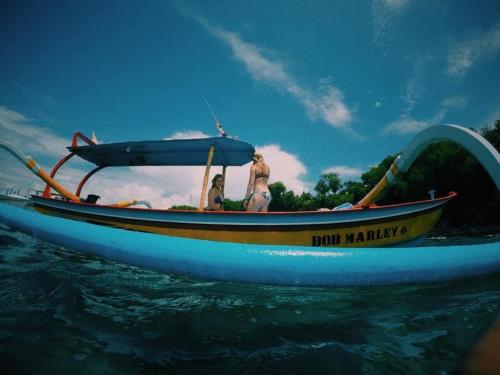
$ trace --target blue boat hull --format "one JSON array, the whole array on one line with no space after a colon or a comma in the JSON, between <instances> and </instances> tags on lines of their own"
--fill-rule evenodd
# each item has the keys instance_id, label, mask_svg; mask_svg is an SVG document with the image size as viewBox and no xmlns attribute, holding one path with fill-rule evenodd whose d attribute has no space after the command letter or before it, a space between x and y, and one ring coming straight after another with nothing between
<instances>
[{"instance_id":1,"label":"blue boat hull","mask_svg":"<svg viewBox=\"0 0 500 375\"><path fill-rule=\"evenodd\" d=\"M444 206L457 195L451 192L448 196L436 199L395 205L340 210L288 212L275 212L213 211L199 211L129 208L70 202L63 200L32 196L32 202L37 210L45 214L114 227L184 238L237 243L318 247L385 247L406 244L426 235L440 218Z\"/></svg>"},{"instance_id":2,"label":"blue boat hull","mask_svg":"<svg viewBox=\"0 0 500 375\"><path fill-rule=\"evenodd\" d=\"M261 245L218 242L172 237L112 228L40 214L36 212L0 203L0 222L41 239L74 249L105 257L117 261L167 272L212 279L241 282L320 286L372 285L443 281L457 278L470 277L500 271L500 242L465 246L394 248L316 248L296 246Z\"/></svg>"}]
</instances>

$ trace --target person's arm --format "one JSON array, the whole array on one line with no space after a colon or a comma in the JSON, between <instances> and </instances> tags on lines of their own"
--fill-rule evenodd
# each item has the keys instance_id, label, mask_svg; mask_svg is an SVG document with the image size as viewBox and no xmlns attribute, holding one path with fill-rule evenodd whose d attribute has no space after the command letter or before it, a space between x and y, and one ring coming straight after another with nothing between
<instances>
[{"instance_id":1,"label":"person's arm","mask_svg":"<svg viewBox=\"0 0 500 375\"><path fill-rule=\"evenodd\" d=\"M255 178L255 173L256 175L255 168L252 166L250 170L250 175L246 193L244 201L244 207L246 207L250 198L251 197L254 190Z\"/></svg>"}]
</instances>

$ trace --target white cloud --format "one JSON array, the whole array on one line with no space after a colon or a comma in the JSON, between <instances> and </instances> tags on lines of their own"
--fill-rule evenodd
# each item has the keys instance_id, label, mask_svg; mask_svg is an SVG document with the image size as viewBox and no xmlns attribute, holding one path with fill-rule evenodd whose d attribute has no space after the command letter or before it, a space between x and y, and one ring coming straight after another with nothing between
<instances>
[{"instance_id":1,"label":"white cloud","mask_svg":"<svg viewBox=\"0 0 500 375\"><path fill-rule=\"evenodd\" d=\"M168 140L175 139L190 139L203 138L207 138L211 136L209 135L208 135L201 131L197 130L185 130L177 132L173 133L170 137L164 138Z\"/></svg>"},{"instance_id":2,"label":"white cloud","mask_svg":"<svg viewBox=\"0 0 500 375\"><path fill-rule=\"evenodd\" d=\"M304 179L307 172L306 166L301 162L297 155L289 153L282 149L280 145L273 144L256 146L256 151L264 156L265 161L271 168L269 184L279 181L283 182L288 189L293 191L297 194L310 190L310 186ZM245 165L240 167L228 167L226 173L225 192L225 196L231 199L238 200L242 199L245 195L249 178L251 163ZM198 200L204 168L202 168L195 176L195 181L193 185ZM210 175L210 179L217 173L221 173L221 168L214 168Z\"/></svg>"},{"instance_id":3,"label":"white cloud","mask_svg":"<svg viewBox=\"0 0 500 375\"><path fill-rule=\"evenodd\" d=\"M428 55L427 56L423 56L417 59L416 60L413 67L413 75L408 81L405 88L405 93L402 97L402 100L407 104L403 112L407 115L410 115L411 113L416 107L420 102L423 97L425 89L424 81L424 77L428 64L434 59Z\"/></svg>"},{"instance_id":4,"label":"white cloud","mask_svg":"<svg viewBox=\"0 0 500 375\"><path fill-rule=\"evenodd\" d=\"M95 185L88 188L98 192L103 198L103 203L111 203L116 200L133 199L146 200L153 204L154 208L168 208L174 204L184 204L198 206L205 167L189 167L171 166L152 166L150 167L142 167L126 168L126 170L115 169L109 170L105 176L97 176L94 181ZM219 168L212 167L211 172L211 176L219 172ZM114 187L119 187L118 191Z\"/></svg>"},{"instance_id":5,"label":"white cloud","mask_svg":"<svg viewBox=\"0 0 500 375\"><path fill-rule=\"evenodd\" d=\"M496 109L489 113L481 120L479 122L475 127L477 129L488 128L492 128L497 120L500 120L500 105L498 105Z\"/></svg>"},{"instance_id":6,"label":"white cloud","mask_svg":"<svg viewBox=\"0 0 500 375\"><path fill-rule=\"evenodd\" d=\"M61 157L67 153L66 146L70 145L71 141L71 137L65 138L61 137L55 134L50 129L40 126L34 124L34 120L30 119L24 115L9 109L4 106L0 106L0 140L21 150L25 153L41 154L51 156Z\"/></svg>"},{"instance_id":7,"label":"white cloud","mask_svg":"<svg viewBox=\"0 0 500 375\"><path fill-rule=\"evenodd\" d=\"M254 80L266 83L278 90L289 94L301 104L313 120L321 120L336 128L341 129L353 135L357 135L351 127L352 117L351 111L345 103L341 90L333 85L327 80L321 80L319 91L315 92L303 87L291 74L286 71L286 66L283 62L265 56L264 50L257 45L244 41L237 33L228 31L224 29L210 25L204 18L183 11L183 13L196 20L208 31L228 45L231 49L235 58L243 63L250 75Z\"/></svg>"},{"instance_id":8,"label":"white cloud","mask_svg":"<svg viewBox=\"0 0 500 375\"><path fill-rule=\"evenodd\" d=\"M390 47L391 35L390 35L394 18L399 15L409 2L408 0L373 0L371 5L373 30L374 34L374 42L378 47L382 49L384 56L388 57L388 51Z\"/></svg>"},{"instance_id":9,"label":"white cloud","mask_svg":"<svg viewBox=\"0 0 500 375\"><path fill-rule=\"evenodd\" d=\"M403 116L386 126L383 130L383 134L394 134L404 135L417 133L426 128L430 126L436 125L443 120L446 111L442 110L430 119L424 120L417 120L411 117L407 116Z\"/></svg>"},{"instance_id":10,"label":"white cloud","mask_svg":"<svg viewBox=\"0 0 500 375\"><path fill-rule=\"evenodd\" d=\"M322 174L330 173L334 173L338 174L341 178L345 179L350 178L357 178L361 176L364 172L364 171L359 168L340 165L336 165L338 166L332 166L327 168L322 171Z\"/></svg>"},{"instance_id":11,"label":"white cloud","mask_svg":"<svg viewBox=\"0 0 500 375\"><path fill-rule=\"evenodd\" d=\"M405 94L401 99L406 103L406 107L404 111L407 113L411 113L414 109L419 103L423 96L424 86L423 82L420 78L412 77L407 83L406 87Z\"/></svg>"},{"instance_id":12,"label":"white cloud","mask_svg":"<svg viewBox=\"0 0 500 375\"><path fill-rule=\"evenodd\" d=\"M427 127L436 125L443 120L446 114L452 109L462 109L466 107L468 102L467 99L461 96L453 96L444 99L441 103L441 107L432 118L424 120L417 120L410 115L410 110L414 109L412 105L408 105L398 119L389 124L382 130L382 134L397 134L401 135L414 134L419 132Z\"/></svg>"},{"instance_id":13,"label":"white cloud","mask_svg":"<svg viewBox=\"0 0 500 375\"><path fill-rule=\"evenodd\" d=\"M442 105L445 107L449 108L462 109L466 107L468 103L468 101L465 97L459 96L453 96L447 98L443 100Z\"/></svg>"},{"instance_id":14,"label":"white cloud","mask_svg":"<svg viewBox=\"0 0 500 375\"><path fill-rule=\"evenodd\" d=\"M404 135L417 133L422 130L430 126L436 125L443 120L446 114L453 109L462 109L467 106L468 101L465 97L457 95L445 98L441 103L435 115L428 119L418 120L413 117L412 113L419 104L424 95L425 90L424 77L427 66L435 59L432 56L428 55L415 60L413 76L408 81L405 89L405 93L401 98L406 105L398 119L389 124L382 130L382 134L395 134Z\"/></svg>"},{"instance_id":15,"label":"white cloud","mask_svg":"<svg viewBox=\"0 0 500 375\"><path fill-rule=\"evenodd\" d=\"M408 0L382 0L382 4L383 2L388 8L396 10L397 9L401 9L406 6L409 2Z\"/></svg>"},{"instance_id":16,"label":"white cloud","mask_svg":"<svg viewBox=\"0 0 500 375\"><path fill-rule=\"evenodd\" d=\"M488 30L482 31L471 37L454 43L448 51L447 58L447 64L446 73L453 78L462 78L466 76L470 70L477 66L481 62L497 54L500 50L500 22Z\"/></svg>"},{"instance_id":17,"label":"white cloud","mask_svg":"<svg viewBox=\"0 0 500 375\"><path fill-rule=\"evenodd\" d=\"M278 181L282 181L288 189L292 190L298 194L309 190L309 186L303 179L307 172L306 166L301 162L297 155L292 154L282 150L280 146L275 144L269 144L271 145L256 146L257 152L261 153L265 158L266 162L271 168L271 172L270 183ZM248 182L248 175L246 179Z\"/></svg>"},{"instance_id":18,"label":"white cloud","mask_svg":"<svg viewBox=\"0 0 500 375\"><path fill-rule=\"evenodd\" d=\"M20 151L24 154L33 156L40 163L39 157L45 160L49 160L54 163L68 153L66 146L70 145L71 141L71 137L65 138L61 137L48 128L35 124L36 121L22 114L8 108L4 106L0 106L0 142L12 147ZM11 155L6 151L0 148L0 164L2 167L0 170L0 188L11 188L22 189L25 194L29 188L43 189L45 184ZM50 168L45 168L46 172L50 172Z\"/></svg>"},{"instance_id":19,"label":"white cloud","mask_svg":"<svg viewBox=\"0 0 500 375\"><path fill-rule=\"evenodd\" d=\"M174 205L189 205L198 206L198 200L195 200L193 196L189 194L175 194L177 193L166 194L158 181L148 184L142 182L133 181L123 184L113 185L105 184L103 189L99 190L98 193L102 199L99 203L112 203L123 200L134 199L150 202L154 208L168 208ZM131 172L132 175L141 176L140 172Z\"/></svg>"}]
</instances>

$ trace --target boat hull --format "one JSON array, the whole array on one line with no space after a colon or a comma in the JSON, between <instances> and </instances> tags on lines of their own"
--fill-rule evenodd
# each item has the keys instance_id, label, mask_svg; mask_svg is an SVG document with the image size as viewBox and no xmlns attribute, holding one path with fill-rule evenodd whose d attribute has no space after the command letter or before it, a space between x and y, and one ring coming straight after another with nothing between
<instances>
[{"instance_id":1,"label":"boat hull","mask_svg":"<svg viewBox=\"0 0 500 375\"><path fill-rule=\"evenodd\" d=\"M352 249L313 248L309 247L226 243L189 239L123 230L45 215L0 203L0 222L41 239L77 250L105 257L112 260L167 272L219 280L287 285L322 286L373 285L442 281L475 276L500 271L500 242L462 246L405 247Z\"/></svg>"},{"instance_id":2,"label":"boat hull","mask_svg":"<svg viewBox=\"0 0 500 375\"><path fill-rule=\"evenodd\" d=\"M322 247L383 247L410 243L426 235L439 219L445 204L456 195L452 194L445 198L399 205L341 211L280 213L210 212L159 210L152 210L132 208L124 208L76 203L39 197L33 197L36 209L45 214L54 215L97 224L164 235L224 242Z\"/></svg>"}]
</instances>

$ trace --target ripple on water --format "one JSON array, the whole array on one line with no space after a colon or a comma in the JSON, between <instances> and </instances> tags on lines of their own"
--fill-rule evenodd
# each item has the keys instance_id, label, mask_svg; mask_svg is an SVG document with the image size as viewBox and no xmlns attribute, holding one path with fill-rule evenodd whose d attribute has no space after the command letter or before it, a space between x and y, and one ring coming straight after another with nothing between
<instances>
[{"instance_id":1,"label":"ripple on water","mask_svg":"<svg viewBox=\"0 0 500 375\"><path fill-rule=\"evenodd\" d=\"M106 373L167 372L174 368L188 372L196 367L204 371L263 372L294 372L371 373L450 372L457 366L473 344L498 314L500 302L500 278L498 274L473 279L434 284L344 288L309 288L243 284L202 280L137 268L50 244L0 226L0 361L18 372L27 372L35 365L42 372Z\"/></svg>"}]
</instances>

